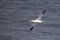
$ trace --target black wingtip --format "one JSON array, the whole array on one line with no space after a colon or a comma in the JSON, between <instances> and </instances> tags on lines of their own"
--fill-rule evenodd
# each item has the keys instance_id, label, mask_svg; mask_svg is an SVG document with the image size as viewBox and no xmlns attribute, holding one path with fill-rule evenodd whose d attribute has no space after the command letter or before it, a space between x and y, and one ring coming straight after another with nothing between
<instances>
[{"instance_id":1,"label":"black wingtip","mask_svg":"<svg viewBox=\"0 0 60 40\"><path fill-rule=\"evenodd\" d=\"M32 27L28 30L33 31L31 30L35 27Z\"/></svg>"},{"instance_id":2,"label":"black wingtip","mask_svg":"<svg viewBox=\"0 0 60 40\"><path fill-rule=\"evenodd\" d=\"M44 14L46 11L47 10L43 10L42 14Z\"/></svg>"}]
</instances>

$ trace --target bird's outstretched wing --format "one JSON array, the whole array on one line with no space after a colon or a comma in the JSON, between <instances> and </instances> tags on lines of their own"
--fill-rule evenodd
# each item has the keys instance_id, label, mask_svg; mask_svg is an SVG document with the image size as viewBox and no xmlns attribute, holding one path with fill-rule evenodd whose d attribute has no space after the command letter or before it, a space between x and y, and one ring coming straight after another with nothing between
<instances>
[{"instance_id":1,"label":"bird's outstretched wing","mask_svg":"<svg viewBox=\"0 0 60 40\"><path fill-rule=\"evenodd\" d=\"M45 13L46 11L47 10L43 10L42 13L41 11L37 19L37 20L41 20L41 19Z\"/></svg>"}]
</instances>

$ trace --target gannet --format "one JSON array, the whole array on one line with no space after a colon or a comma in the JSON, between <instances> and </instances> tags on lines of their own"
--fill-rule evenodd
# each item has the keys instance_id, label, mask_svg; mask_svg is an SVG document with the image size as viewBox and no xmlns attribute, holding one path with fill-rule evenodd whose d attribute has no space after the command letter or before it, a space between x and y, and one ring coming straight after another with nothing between
<instances>
[{"instance_id":1,"label":"gannet","mask_svg":"<svg viewBox=\"0 0 60 40\"><path fill-rule=\"evenodd\" d=\"M40 23L45 22L41 20L46 11L47 10L43 10L42 13L41 11L36 20L31 20L28 22L32 22L31 28L29 29L30 31L38 24L36 23Z\"/></svg>"}]
</instances>

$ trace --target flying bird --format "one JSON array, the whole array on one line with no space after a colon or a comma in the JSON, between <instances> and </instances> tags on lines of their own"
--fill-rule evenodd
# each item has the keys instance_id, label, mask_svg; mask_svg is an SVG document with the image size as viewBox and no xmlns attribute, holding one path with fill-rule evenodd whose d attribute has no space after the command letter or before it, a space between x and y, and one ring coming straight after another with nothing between
<instances>
[{"instance_id":1,"label":"flying bird","mask_svg":"<svg viewBox=\"0 0 60 40\"><path fill-rule=\"evenodd\" d=\"M29 29L30 31L38 24L36 23L40 23L45 22L41 20L46 11L47 10L43 10L42 13L41 11L36 20L31 20L28 22L32 22L31 28Z\"/></svg>"}]
</instances>

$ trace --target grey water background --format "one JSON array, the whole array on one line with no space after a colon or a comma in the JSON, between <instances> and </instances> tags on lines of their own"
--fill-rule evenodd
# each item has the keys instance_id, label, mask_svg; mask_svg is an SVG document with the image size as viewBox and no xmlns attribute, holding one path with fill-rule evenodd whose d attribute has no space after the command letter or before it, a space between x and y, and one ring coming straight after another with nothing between
<instances>
[{"instance_id":1,"label":"grey water background","mask_svg":"<svg viewBox=\"0 0 60 40\"><path fill-rule=\"evenodd\" d=\"M0 0L0 40L60 40L60 0ZM29 20L36 19L36 18L39 14L37 11L41 10L44 9L46 10L46 12L43 18L42 17L43 22L44 20L45 22L41 24L37 24L35 28L30 32L28 31L31 26L32 23L29 22Z\"/></svg>"}]
</instances>

